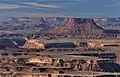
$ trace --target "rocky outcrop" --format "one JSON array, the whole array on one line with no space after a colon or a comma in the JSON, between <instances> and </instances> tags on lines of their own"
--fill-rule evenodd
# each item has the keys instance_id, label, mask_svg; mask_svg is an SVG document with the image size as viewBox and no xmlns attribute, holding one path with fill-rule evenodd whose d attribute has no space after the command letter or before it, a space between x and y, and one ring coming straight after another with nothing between
<instances>
[{"instance_id":1,"label":"rocky outcrop","mask_svg":"<svg viewBox=\"0 0 120 77\"><path fill-rule=\"evenodd\" d=\"M89 19L77 18L68 18L66 19L65 20L65 21L64 25L60 25L56 27L53 28L40 31L40 34L50 34L53 35L51 34L56 35L87 35L102 34L103 33L103 29L97 25L96 24L93 19Z\"/></svg>"}]
</instances>

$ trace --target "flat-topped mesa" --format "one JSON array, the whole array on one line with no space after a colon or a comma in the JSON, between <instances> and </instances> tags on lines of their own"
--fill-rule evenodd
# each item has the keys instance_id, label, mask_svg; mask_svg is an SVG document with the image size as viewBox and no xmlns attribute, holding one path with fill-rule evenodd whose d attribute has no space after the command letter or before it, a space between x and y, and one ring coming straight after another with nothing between
<instances>
[{"instance_id":1,"label":"flat-topped mesa","mask_svg":"<svg viewBox=\"0 0 120 77\"><path fill-rule=\"evenodd\" d=\"M94 22L93 19L88 19L78 18L74 18L76 24L80 24L87 23L91 23L92 24Z\"/></svg>"},{"instance_id":2,"label":"flat-topped mesa","mask_svg":"<svg viewBox=\"0 0 120 77\"><path fill-rule=\"evenodd\" d=\"M95 24L94 20L89 18L68 18L64 20L67 22L65 23L72 24L79 24L88 23Z\"/></svg>"},{"instance_id":3,"label":"flat-topped mesa","mask_svg":"<svg viewBox=\"0 0 120 77\"><path fill-rule=\"evenodd\" d=\"M73 31L69 33L73 33L74 35L77 34L78 35L83 34L87 34L87 35L89 34L93 34L102 33L103 29L96 24L93 19L89 19L83 18L85 19L81 18L68 18L67 20L66 18L66 23L62 26L60 27L66 27L62 30L64 31L64 29L68 31ZM98 32L97 33L93 31L97 31L98 29Z\"/></svg>"},{"instance_id":4,"label":"flat-topped mesa","mask_svg":"<svg viewBox=\"0 0 120 77\"><path fill-rule=\"evenodd\" d=\"M60 25L51 29L47 30L44 30L44 32L42 30L42 34L43 33L45 32L45 33L49 34L60 35L64 36L65 35L72 35L70 36L79 35L93 35L102 34L103 33L103 29L96 24L93 19L83 18L85 19L81 18L66 18L65 21L64 25Z\"/></svg>"}]
</instances>

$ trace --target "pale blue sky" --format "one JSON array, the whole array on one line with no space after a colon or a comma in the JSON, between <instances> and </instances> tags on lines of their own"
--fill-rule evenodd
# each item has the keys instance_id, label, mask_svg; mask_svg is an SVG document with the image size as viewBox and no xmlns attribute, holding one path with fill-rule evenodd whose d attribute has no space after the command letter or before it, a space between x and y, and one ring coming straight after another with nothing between
<instances>
[{"instance_id":1,"label":"pale blue sky","mask_svg":"<svg viewBox=\"0 0 120 77\"><path fill-rule=\"evenodd\" d=\"M19 16L17 17L25 16L32 17L49 16L57 16L74 17L108 17L112 16L110 17L120 16L120 0L0 0L0 20L3 20L7 18L8 17L14 17Z\"/></svg>"}]
</instances>

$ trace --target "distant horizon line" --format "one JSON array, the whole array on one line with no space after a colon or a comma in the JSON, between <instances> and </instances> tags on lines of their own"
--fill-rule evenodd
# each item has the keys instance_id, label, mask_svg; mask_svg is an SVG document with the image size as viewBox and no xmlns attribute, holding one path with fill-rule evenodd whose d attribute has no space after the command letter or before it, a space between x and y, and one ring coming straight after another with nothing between
<instances>
[{"instance_id":1,"label":"distant horizon line","mask_svg":"<svg viewBox=\"0 0 120 77\"><path fill-rule=\"evenodd\" d=\"M82 17L70 16L38 16L40 17L32 16L34 17L28 16L15 16L11 17L5 17L5 19L1 20L0 18L0 22L4 22L8 19L13 18L76 18L89 19L98 19L96 18L101 19L116 18L120 18L120 16L111 16L107 17L109 16L103 17L105 16L101 17L102 16L98 17Z\"/></svg>"},{"instance_id":2,"label":"distant horizon line","mask_svg":"<svg viewBox=\"0 0 120 77\"><path fill-rule=\"evenodd\" d=\"M17 16L13 17L7 17L7 19L12 18L84 18L82 19L91 18L89 19L98 18L120 18L120 16L116 16L106 17L76 17L64 16L40 16L38 17L34 16L36 17L23 16Z\"/></svg>"}]
</instances>

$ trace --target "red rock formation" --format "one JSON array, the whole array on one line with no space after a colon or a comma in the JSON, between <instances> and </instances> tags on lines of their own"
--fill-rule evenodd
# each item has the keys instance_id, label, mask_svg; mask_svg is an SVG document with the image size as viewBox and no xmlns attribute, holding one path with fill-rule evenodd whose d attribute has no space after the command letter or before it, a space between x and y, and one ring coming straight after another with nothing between
<instances>
[{"instance_id":1,"label":"red rock formation","mask_svg":"<svg viewBox=\"0 0 120 77\"><path fill-rule=\"evenodd\" d=\"M87 35L102 34L103 33L103 29L101 27L97 26L93 19L89 19L75 18L67 18L69 19L65 19L65 21L64 25L61 25L57 27L50 29L46 31L43 32L50 34L63 35Z\"/></svg>"}]
</instances>

